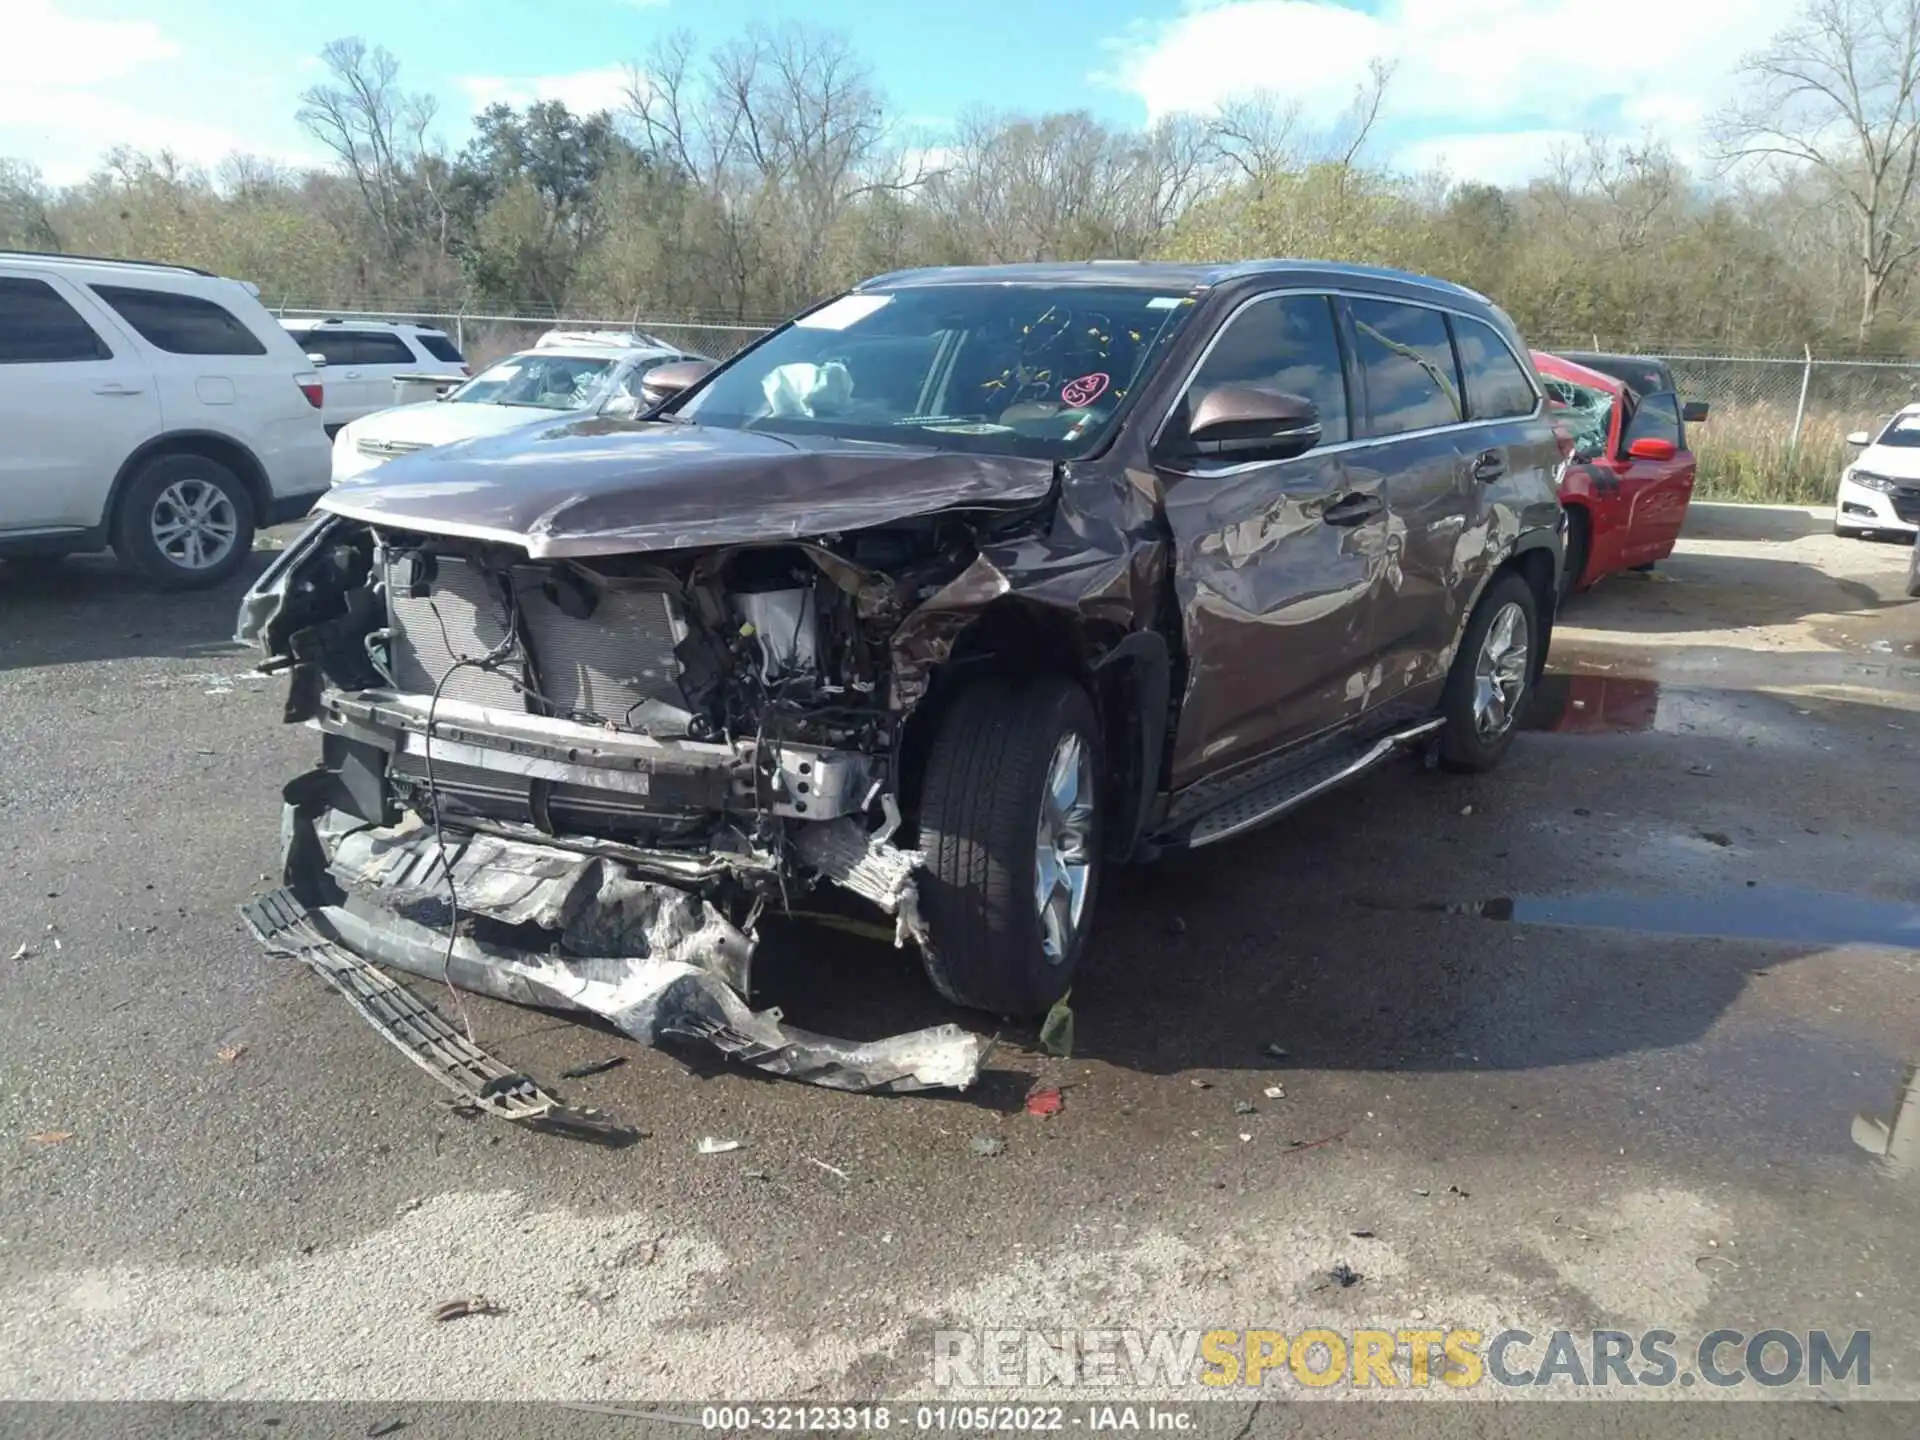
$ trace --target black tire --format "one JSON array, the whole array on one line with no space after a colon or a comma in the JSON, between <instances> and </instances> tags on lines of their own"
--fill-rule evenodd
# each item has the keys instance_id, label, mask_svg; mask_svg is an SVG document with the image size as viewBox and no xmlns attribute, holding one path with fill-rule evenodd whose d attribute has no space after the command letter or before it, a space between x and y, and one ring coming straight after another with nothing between
<instances>
[{"instance_id":1,"label":"black tire","mask_svg":"<svg viewBox=\"0 0 1920 1440\"><path fill-rule=\"evenodd\" d=\"M920 809L920 847L927 858L919 896L932 943L922 949L926 972L935 989L948 1000L1015 1019L1041 1015L1067 991L1086 944L1100 880L1103 759L1095 710L1084 690L1063 677L1045 675L1022 679L983 678L958 695L942 719L926 764ZM1089 862L1079 921L1061 957L1049 960L1036 897L1038 833L1047 775L1057 749L1069 734L1078 734L1090 762L1095 804L1083 837Z\"/></svg>"},{"instance_id":2,"label":"black tire","mask_svg":"<svg viewBox=\"0 0 1920 1440\"><path fill-rule=\"evenodd\" d=\"M1833 528L1833 533L1839 538L1861 539L1866 537L1867 532L1859 528L1846 526L1836 521Z\"/></svg>"},{"instance_id":3,"label":"black tire","mask_svg":"<svg viewBox=\"0 0 1920 1440\"><path fill-rule=\"evenodd\" d=\"M1570 506L1566 511L1568 526L1564 549L1563 562L1559 581L1558 600L1562 605L1578 588L1579 578L1586 566L1590 547L1590 522L1585 510Z\"/></svg>"},{"instance_id":4,"label":"black tire","mask_svg":"<svg viewBox=\"0 0 1920 1440\"><path fill-rule=\"evenodd\" d=\"M253 503L245 486L229 468L206 457L189 453L160 456L148 462L127 486L113 520L113 547L122 561L158 587L171 590L207 588L228 580L247 562L256 525ZM155 512L173 487L194 482L213 488L225 503L220 513L221 525L232 524L231 542L216 562L195 566L164 551L155 536Z\"/></svg>"},{"instance_id":5,"label":"black tire","mask_svg":"<svg viewBox=\"0 0 1920 1440\"><path fill-rule=\"evenodd\" d=\"M1497 578L1486 591L1470 617L1446 683L1442 703L1444 725L1440 733L1439 756L1442 764L1456 771L1481 772L1491 769L1501 759L1531 700L1538 663L1539 626L1537 601L1531 586L1519 574L1507 573ZM1507 706L1506 724L1494 734L1482 734L1476 720L1476 665L1494 621L1510 603L1519 606L1526 628L1527 658L1518 694Z\"/></svg>"},{"instance_id":6,"label":"black tire","mask_svg":"<svg viewBox=\"0 0 1920 1440\"><path fill-rule=\"evenodd\" d=\"M1915 545L1910 557L1909 568L1906 584L1906 593L1909 597L1920 598L1920 537L1916 537Z\"/></svg>"},{"instance_id":7,"label":"black tire","mask_svg":"<svg viewBox=\"0 0 1920 1440\"><path fill-rule=\"evenodd\" d=\"M1630 567L1634 573L1651 573L1655 571L1658 562L1654 561L1650 561Z\"/></svg>"}]
</instances>

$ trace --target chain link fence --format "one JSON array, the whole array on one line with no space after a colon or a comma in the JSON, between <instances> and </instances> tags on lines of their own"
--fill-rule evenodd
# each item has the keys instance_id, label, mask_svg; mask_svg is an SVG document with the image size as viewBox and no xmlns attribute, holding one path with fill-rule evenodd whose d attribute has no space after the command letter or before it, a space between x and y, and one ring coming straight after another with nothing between
<instances>
[{"instance_id":1,"label":"chain link fence","mask_svg":"<svg viewBox=\"0 0 1920 1440\"><path fill-rule=\"evenodd\" d=\"M1598 346L1596 337L1556 337L1558 344L1539 344L1539 349L1609 350L1667 361L1684 398L1710 404L1709 420L1689 430L1689 442L1699 458L1698 493L1704 497L1762 502L1827 503L1851 452L1844 439L1852 430L1871 429L1901 407L1920 400L1920 361L1817 356L1808 348L1798 356L1704 355L1663 344ZM514 351L531 347L545 331L559 327L643 332L689 353L726 360L780 321L777 316L714 322L700 317L497 314L412 308L392 302L378 309L283 305L277 312L286 318L361 318L418 323L446 330L475 369Z\"/></svg>"}]
</instances>

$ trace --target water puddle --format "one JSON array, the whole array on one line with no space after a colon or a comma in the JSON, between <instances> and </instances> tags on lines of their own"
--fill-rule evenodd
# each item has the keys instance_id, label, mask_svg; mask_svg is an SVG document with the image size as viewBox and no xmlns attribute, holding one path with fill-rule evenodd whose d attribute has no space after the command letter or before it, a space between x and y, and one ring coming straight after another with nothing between
<instances>
[{"instance_id":1,"label":"water puddle","mask_svg":"<svg viewBox=\"0 0 1920 1440\"><path fill-rule=\"evenodd\" d=\"M1763 887L1745 887L1721 892L1683 895L1607 892L1568 896L1518 896L1461 904L1431 904L1416 909L1473 915L1492 920L1524 924L1631 931L1656 934L1830 945L1861 943L1920 950L1920 904L1886 901L1834 893Z\"/></svg>"},{"instance_id":2,"label":"water puddle","mask_svg":"<svg viewBox=\"0 0 1920 1440\"><path fill-rule=\"evenodd\" d=\"M1654 729L1659 715L1661 687L1657 681L1622 676L1547 674L1540 678L1524 724L1527 729L1561 734L1645 732Z\"/></svg>"}]
</instances>

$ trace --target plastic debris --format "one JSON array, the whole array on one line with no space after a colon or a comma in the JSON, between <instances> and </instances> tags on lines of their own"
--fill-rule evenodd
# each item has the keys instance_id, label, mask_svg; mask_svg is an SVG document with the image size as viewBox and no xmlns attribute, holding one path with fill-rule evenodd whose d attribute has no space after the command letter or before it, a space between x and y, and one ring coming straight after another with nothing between
<instances>
[{"instance_id":1,"label":"plastic debris","mask_svg":"<svg viewBox=\"0 0 1920 1440\"><path fill-rule=\"evenodd\" d=\"M1285 1048L1274 1042L1269 1042L1264 1048L1264 1053L1270 1057L1280 1059L1289 1058L1290 1052Z\"/></svg>"},{"instance_id":2,"label":"plastic debris","mask_svg":"<svg viewBox=\"0 0 1920 1440\"><path fill-rule=\"evenodd\" d=\"M1334 1264L1329 1273L1330 1277L1343 1288L1349 1288L1361 1282L1365 1276L1353 1269L1342 1259Z\"/></svg>"},{"instance_id":3,"label":"plastic debris","mask_svg":"<svg viewBox=\"0 0 1920 1440\"><path fill-rule=\"evenodd\" d=\"M1039 1041L1046 1053L1057 1058L1071 1058L1073 1046L1073 1014L1069 1004L1071 993L1070 989L1049 1010L1040 1028Z\"/></svg>"},{"instance_id":4,"label":"plastic debris","mask_svg":"<svg viewBox=\"0 0 1920 1440\"><path fill-rule=\"evenodd\" d=\"M1256 1107L1251 1101L1245 1100L1235 1101L1234 1109L1236 1114L1246 1115L1255 1113Z\"/></svg>"},{"instance_id":5,"label":"plastic debris","mask_svg":"<svg viewBox=\"0 0 1920 1440\"><path fill-rule=\"evenodd\" d=\"M1190 1080L1190 1085L1196 1089L1203 1090L1211 1088L1212 1082L1203 1078L1195 1077Z\"/></svg>"},{"instance_id":6,"label":"plastic debris","mask_svg":"<svg viewBox=\"0 0 1920 1440\"><path fill-rule=\"evenodd\" d=\"M581 1079L609 1071L627 1063L628 1056L615 1056L604 1060L585 1063L562 1071L561 1076L566 1079Z\"/></svg>"},{"instance_id":7,"label":"plastic debris","mask_svg":"<svg viewBox=\"0 0 1920 1440\"><path fill-rule=\"evenodd\" d=\"M31 1143L42 1145L53 1145L63 1143L74 1138L74 1132L57 1130L33 1133L27 1137Z\"/></svg>"},{"instance_id":8,"label":"plastic debris","mask_svg":"<svg viewBox=\"0 0 1920 1440\"><path fill-rule=\"evenodd\" d=\"M820 1169L837 1177L844 1181L850 1180L850 1176L844 1170L813 1157L806 1156L807 1161Z\"/></svg>"},{"instance_id":9,"label":"plastic debris","mask_svg":"<svg viewBox=\"0 0 1920 1440\"><path fill-rule=\"evenodd\" d=\"M18 961L30 958L33 953L29 945L23 942L9 956L10 960Z\"/></svg>"},{"instance_id":10,"label":"plastic debris","mask_svg":"<svg viewBox=\"0 0 1920 1440\"><path fill-rule=\"evenodd\" d=\"M1254 1136L1248 1132L1239 1132L1238 1138L1241 1143L1250 1143Z\"/></svg>"},{"instance_id":11,"label":"plastic debris","mask_svg":"<svg viewBox=\"0 0 1920 1440\"><path fill-rule=\"evenodd\" d=\"M1283 1087L1278 1085L1272 1085L1265 1088L1263 1093L1267 1099L1284 1099L1286 1093Z\"/></svg>"},{"instance_id":12,"label":"plastic debris","mask_svg":"<svg viewBox=\"0 0 1920 1440\"><path fill-rule=\"evenodd\" d=\"M1043 1118L1048 1118L1059 1113L1063 1107L1063 1096L1056 1086L1033 1091L1027 1096L1025 1104L1026 1113Z\"/></svg>"},{"instance_id":13,"label":"plastic debris","mask_svg":"<svg viewBox=\"0 0 1920 1440\"><path fill-rule=\"evenodd\" d=\"M235 1044L223 1047L216 1051L216 1058L223 1063L231 1064L240 1059L247 1052L247 1046L243 1044Z\"/></svg>"},{"instance_id":14,"label":"plastic debris","mask_svg":"<svg viewBox=\"0 0 1920 1440\"><path fill-rule=\"evenodd\" d=\"M1000 1155L1005 1150L1005 1142L998 1137L984 1135L974 1137L969 1148L976 1157L989 1158Z\"/></svg>"},{"instance_id":15,"label":"plastic debris","mask_svg":"<svg viewBox=\"0 0 1920 1440\"><path fill-rule=\"evenodd\" d=\"M703 1155L713 1155L727 1153L740 1149L743 1145L741 1141L723 1139L707 1136L700 1139L696 1145L697 1152Z\"/></svg>"},{"instance_id":16,"label":"plastic debris","mask_svg":"<svg viewBox=\"0 0 1920 1440\"><path fill-rule=\"evenodd\" d=\"M433 1320L441 1323L476 1315L493 1316L506 1314L503 1307L483 1296L476 1295L453 1299L442 1303L433 1311Z\"/></svg>"}]
</instances>

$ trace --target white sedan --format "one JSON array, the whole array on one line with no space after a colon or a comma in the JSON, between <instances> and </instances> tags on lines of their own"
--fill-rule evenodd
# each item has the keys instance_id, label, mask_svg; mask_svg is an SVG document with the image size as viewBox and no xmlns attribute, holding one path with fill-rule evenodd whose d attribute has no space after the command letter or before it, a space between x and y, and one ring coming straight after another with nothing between
<instances>
[{"instance_id":1,"label":"white sedan","mask_svg":"<svg viewBox=\"0 0 1920 1440\"><path fill-rule=\"evenodd\" d=\"M1920 404L1911 405L1890 417L1876 435L1861 430L1847 436L1848 444L1860 448L1861 454L1841 473L1835 511L1835 532L1840 535L1901 534L1911 536L1920 531Z\"/></svg>"},{"instance_id":2,"label":"white sedan","mask_svg":"<svg viewBox=\"0 0 1920 1440\"><path fill-rule=\"evenodd\" d=\"M553 417L556 412L584 411L631 416L640 408L642 378L660 364L703 359L644 337L622 334L564 333L545 336L534 349L504 358L437 400L385 409L347 425L334 436L331 479L336 485L400 455L506 431Z\"/></svg>"}]
</instances>

